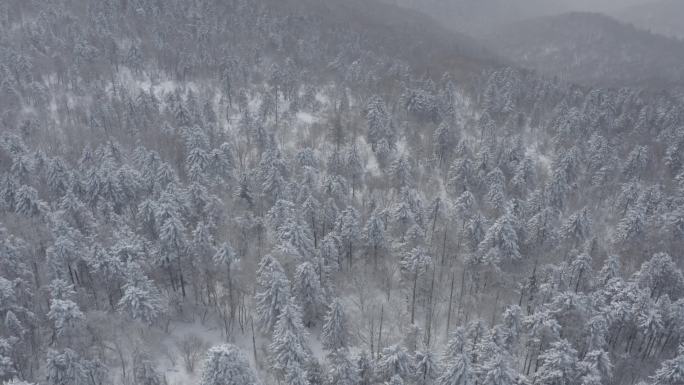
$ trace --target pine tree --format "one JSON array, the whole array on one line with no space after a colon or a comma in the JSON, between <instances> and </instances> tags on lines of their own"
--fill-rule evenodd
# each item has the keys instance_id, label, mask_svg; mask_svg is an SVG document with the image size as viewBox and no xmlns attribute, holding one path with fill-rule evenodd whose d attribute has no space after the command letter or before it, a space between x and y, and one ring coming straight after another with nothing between
<instances>
[{"instance_id":1,"label":"pine tree","mask_svg":"<svg viewBox=\"0 0 684 385\"><path fill-rule=\"evenodd\" d=\"M440 369L431 351L415 351L415 377L417 385L427 385L434 384L440 372Z\"/></svg>"},{"instance_id":2,"label":"pine tree","mask_svg":"<svg viewBox=\"0 0 684 385\"><path fill-rule=\"evenodd\" d=\"M441 360L441 365L443 369L442 373L436 383L439 385L471 385L475 383L475 374L473 370L467 354L465 328L459 327L451 334Z\"/></svg>"},{"instance_id":3,"label":"pine tree","mask_svg":"<svg viewBox=\"0 0 684 385\"><path fill-rule=\"evenodd\" d=\"M231 315L234 311L234 301L233 276L232 271L236 264L239 264L240 259L228 242L224 242L218 249L213 257L214 263L219 266L225 266L226 270L226 280L228 292L228 298L231 309Z\"/></svg>"},{"instance_id":4,"label":"pine tree","mask_svg":"<svg viewBox=\"0 0 684 385\"><path fill-rule=\"evenodd\" d=\"M141 271L141 267L135 263L128 263L126 282L123 287L123 295L119 301L118 305L118 309L127 314L133 319L139 320L147 324L151 324L165 312L166 306L162 297L152 281Z\"/></svg>"},{"instance_id":5,"label":"pine tree","mask_svg":"<svg viewBox=\"0 0 684 385\"><path fill-rule=\"evenodd\" d=\"M433 145L437 156L439 160L439 167L441 168L443 164L448 163L450 153L457 143L457 138L455 133L448 121L444 120L438 126L433 135Z\"/></svg>"},{"instance_id":6,"label":"pine tree","mask_svg":"<svg viewBox=\"0 0 684 385\"><path fill-rule=\"evenodd\" d=\"M581 289L586 289L590 284L593 278L592 261L591 257L584 253L580 253L572 262L570 266L573 272L575 284L574 289L576 293Z\"/></svg>"},{"instance_id":7,"label":"pine tree","mask_svg":"<svg viewBox=\"0 0 684 385\"><path fill-rule=\"evenodd\" d=\"M412 283L411 316L411 324L414 324L415 314L415 308L419 277L426 273L433 263L432 259L422 247L417 247L407 253L401 263L401 267Z\"/></svg>"},{"instance_id":8,"label":"pine tree","mask_svg":"<svg viewBox=\"0 0 684 385\"><path fill-rule=\"evenodd\" d=\"M653 384L654 385L675 385L684 383L684 345L680 345L678 356L673 359L664 361L651 379Z\"/></svg>"},{"instance_id":9,"label":"pine tree","mask_svg":"<svg viewBox=\"0 0 684 385\"><path fill-rule=\"evenodd\" d=\"M369 218L363 231L363 237L365 240L367 245L373 252L373 261L374 267L377 267L378 252L386 243L384 231L384 225L379 217L374 213Z\"/></svg>"},{"instance_id":10,"label":"pine tree","mask_svg":"<svg viewBox=\"0 0 684 385\"><path fill-rule=\"evenodd\" d=\"M323 347L331 352L334 352L349 347L349 344L351 335L344 309L339 299L335 299L331 302L321 333L321 339Z\"/></svg>"},{"instance_id":11,"label":"pine tree","mask_svg":"<svg viewBox=\"0 0 684 385\"><path fill-rule=\"evenodd\" d=\"M540 356L542 364L535 375L534 384L547 385L551 384L556 385L565 385L574 384L578 375L577 362L578 364L577 352L566 339L551 343L551 347L542 354Z\"/></svg>"},{"instance_id":12,"label":"pine tree","mask_svg":"<svg viewBox=\"0 0 684 385\"><path fill-rule=\"evenodd\" d=\"M75 302L70 300L53 299L50 306L47 316L53 322L55 334L58 338L68 333L73 333L75 328L85 320L85 317Z\"/></svg>"},{"instance_id":13,"label":"pine tree","mask_svg":"<svg viewBox=\"0 0 684 385\"><path fill-rule=\"evenodd\" d=\"M185 280L183 272L183 266L182 257L186 250L186 235L185 237L186 228L179 218L175 216L168 216L164 221L159 231L159 235L162 246L162 250L164 255L164 262L167 266L173 285L174 279L171 273L173 263L179 278L183 297L186 295L185 286Z\"/></svg>"},{"instance_id":14,"label":"pine tree","mask_svg":"<svg viewBox=\"0 0 684 385\"><path fill-rule=\"evenodd\" d=\"M387 111L387 107L382 99L378 96L373 96L369 101L366 107L366 115L368 127L368 142L371 144L373 151L376 151L379 142L383 139L387 140L391 135L391 123L389 115Z\"/></svg>"},{"instance_id":15,"label":"pine tree","mask_svg":"<svg viewBox=\"0 0 684 385\"><path fill-rule=\"evenodd\" d=\"M250 367L247 358L236 346L229 344L223 344L211 348L207 353L204 362L200 381L200 385L256 385L259 383L254 372Z\"/></svg>"},{"instance_id":16,"label":"pine tree","mask_svg":"<svg viewBox=\"0 0 684 385\"><path fill-rule=\"evenodd\" d=\"M498 167L490 172L487 176L488 187L486 196L488 204L497 212L500 212L504 207L505 202L506 198L504 188L505 190L505 177L502 171Z\"/></svg>"},{"instance_id":17,"label":"pine tree","mask_svg":"<svg viewBox=\"0 0 684 385\"><path fill-rule=\"evenodd\" d=\"M287 375L291 365L298 365L301 369L313 355L307 343L307 334L301 320L301 309L296 304L293 297L286 302L279 315L274 328L271 344L269 346L273 368L283 378Z\"/></svg>"},{"instance_id":18,"label":"pine tree","mask_svg":"<svg viewBox=\"0 0 684 385\"><path fill-rule=\"evenodd\" d=\"M582 243L590 236L591 226L591 218L587 208L585 208L571 215L563 224L560 231L562 237L570 241L574 246Z\"/></svg>"},{"instance_id":19,"label":"pine tree","mask_svg":"<svg viewBox=\"0 0 684 385\"><path fill-rule=\"evenodd\" d=\"M39 199L37 191L32 186L22 185L16 191L14 199L15 203L15 213L28 217L35 217L48 212L48 208L46 203Z\"/></svg>"},{"instance_id":20,"label":"pine tree","mask_svg":"<svg viewBox=\"0 0 684 385\"><path fill-rule=\"evenodd\" d=\"M518 237L515 226L516 221L511 209L509 208L487 231L483 239L478 246L479 252L496 261L511 262L515 261L521 258L518 243Z\"/></svg>"},{"instance_id":21,"label":"pine tree","mask_svg":"<svg viewBox=\"0 0 684 385\"><path fill-rule=\"evenodd\" d=\"M519 383L518 379L519 375L512 369L510 364L504 355L499 353L488 359L484 362L480 370L482 373L482 385L514 385Z\"/></svg>"},{"instance_id":22,"label":"pine tree","mask_svg":"<svg viewBox=\"0 0 684 385\"><path fill-rule=\"evenodd\" d=\"M257 283L258 287L256 297L256 306L257 320L262 329L267 332L272 331L283 309L288 303L290 296L290 283L280 263L272 257L268 255L263 257L259 264L257 272Z\"/></svg>"},{"instance_id":23,"label":"pine tree","mask_svg":"<svg viewBox=\"0 0 684 385\"><path fill-rule=\"evenodd\" d=\"M409 355L405 348L399 344L395 344L383 349L378 368L382 372L386 378L391 378L396 376L409 379L414 369Z\"/></svg>"},{"instance_id":24,"label":"pine tree","mask_svg":"<svg viewBox=\"0 0 684 385\"><path fill-rule=\"evenodd\" d=\"M404 156L399 156L391 163L389 170L394 185L396 186L397 190L401 190L401 189L412 185L412 171L411 164L408 159Z\"/></svg>"},{"instance_id":25,"label":"pine tree","mask_svg":"<svg viewBox=\"0 0 684 385\"><path fill-rule=\"evenodd\" d=\"M84 364L78 354L72 350L67 348L60 352L53 350L48 351L47 356L46 373L47 371L46 384L51 385L88 385L90 380Z\"/></svg>"},{"instance_id":26,"label":"pine tree","mask_svg":"<svg viewBox=\"0 0 684 385\"><path fill-rule=\"evenodd\" d=\"M303 312L302 317L304 323L307 327L311 327L320 316L325 306L325 294L319 278L320 276L311 262L304 262L296 268L294 280L293 294L302 308Z\"/></svg>"},{"instance_id":27,"label":"pine tree","mask_svg":"<svg viewBox=\"0 0 684 385\"><path fill-rule=\"evenodd\" d=\"M361 233L360 228L359 215L356 209L350 206L341 213L337 227L337 231L345 245L346 253L348 260L350 270L352 266L353 256L353 247L359 238Z\"/></svg>"},{"instance_id":28,"label":"pine tree","mask_svg":"<svg viewBox=\"0 0 684 385\"><path fill-rule=\"evenodd\" d=\"M285 164L279 152L274 149L270 149L262 153L261 159L259 165L259 172L261 183L261 187L263 192L272 196L276 199L281 198L282 191L286 182Z\"/></svg>"},{"instance_id":29,"label":"pine tree","mask_svg":"<svg viewBox=\"0 0 684 385\"><path fill-rule=\"evenodd\" d=\"M358 385L361 380L357 367L350 359L347 352L344 349L339 351L335 351L329 355L330 369L328 376L328 383L339 385Z\"/></svg>"}]
</instances>

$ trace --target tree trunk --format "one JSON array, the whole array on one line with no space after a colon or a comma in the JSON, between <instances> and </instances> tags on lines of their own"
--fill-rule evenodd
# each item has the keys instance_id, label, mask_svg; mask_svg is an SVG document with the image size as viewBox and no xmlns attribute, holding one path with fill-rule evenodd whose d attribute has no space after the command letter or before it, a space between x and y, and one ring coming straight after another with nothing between
<instances>
[{"instance_id":1,"label":"tree trunk","mask_svg":"<svg viewBox=\"0 0 684 385\"><path fill-rule=\"evenodd\" d=\"M253 352L255 364L258 367L260 367L259 362L257 358L257 351L255 339L255 335L253 323L253 317L250 316L250 322L252 334L252 342Z\"/></svg>"},{"instance_id":2,"label":"tree trunk","mask_svg":"<svg viewBox=\"0 0 684 385\"><path fill-rule=\"evenodd\" d=\"M377 351L377 356L379 356L379 354L382 348L382 344L381 340L382 338L382 333L384 314L384 305L381 305L381 310L380 321L378 338Z\"/></svg>"},{"instance_id":3,"label":"tree trunk","mask_svg":"<svg viewBox=\"0 0 684 385\"><path fill-rule=\"evenodd\" d=\"M429 347L431 339L431 332L433 309L433 299L435 279L435 269L433 266L433 271L431 284L430 293L428 301L428 307L426 315L426 346Z\"/></svg>"},{"instance_id":4,"label":"tree trunk","mask_svg":"<svg viewBox=\"0 0 684 385\"><path fill-rule=\"evenodd\" d=\"M187 297L186 296L185 284L184 279L180 254L177 257L177 262L181 288L183 298Z\"/></svg>"},{"instance_id":5,"label":"tree trunk","mask_svg":"<svg viewBox=\"0 0 684 385\"><path fill-rule=\"evenodd\" d=\"M448 340L450 326L453 298L454 284L455 278L454 274L452 271L452 276L450 288L449 303L448 308L446 325L445 336Z\"/></svg>"},{"instance_id":6,"label":"tree trunk","mask_svg":"<svg viewBox=\"0 0 684 385\"><path fill-rule=\"evenodd\" d=\"M418 272L416 271L414 275L413 286L412 294L411 315L411 324L414 324L415 308L416 292L417 286Z\"/></svg>"}]
</instances>

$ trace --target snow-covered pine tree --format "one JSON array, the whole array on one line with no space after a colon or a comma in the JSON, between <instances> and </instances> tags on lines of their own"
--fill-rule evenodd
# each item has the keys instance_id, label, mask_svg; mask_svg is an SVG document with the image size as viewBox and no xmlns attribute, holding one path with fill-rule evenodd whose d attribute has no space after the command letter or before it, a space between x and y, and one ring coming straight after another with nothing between
<instances>
[{"instance_id":1,"label":"snow-covered pine tree","mask_svg":"<svg viewBox=\"0 0 684 385\"><path fill-rule=\"evenodd\" d=\"M513 262L521 258L518 244L519 240L515 225L516 220L510 207L487 231L483 239L478 246L479 252L490 257L494 260L504 262Z\"/></svg>"},{"instance_id":2,"label":"snow-covered pine tree","mask_svg":"<svg viewBox=\"0 0 684 385\"><path fill-rule=\"evenodd\" d=\"M334 352L341 349L345 349L349 346L351 334L343 306L339 299L335 298L331 303L325 318L325 322L322 328L321 335L322 346L329 351Z\"/></svg>"},{"instance_id":3,"label":"snow-covered pine tree","mask_svg":"<svg viewBox=\"0 0 684 385\"><path fill-rule=\"evenodd\" d=\"M328 356L328 358L330 365L330 369L328 375L328 383L339 385L358 385L361 380L357 366L351 360L348 355L349 354L345 349L341 350L335 351Z\"/></svg>"},{"instance_id":4,"label":"snow-covered pine tree","mask_svg":"<svg viewBox=\"0 0 684 385\"><path fill-rule=\"evenodd\" d=\"M199 384L202 385L256 385L259 383L245 355L241 352L239 348L231 344L222 344L209 349L205 357Z\"/></svg>"},{"instance_id":5,"label":"snow-covered pine tree","mask_svg":"<svg viewBox=\"0 0 684 385\"><path fill-rule=\"evenodd\" d=\"M78 305L74 301L67 299L53 299L50 304L50 308L47 314L48 318L53 323L54 331L54 336L61 337L67 334L74 335L76 331L75 329L85 320L85 316L81 311Z\"/></svg>"},{"instance_id":6,"label":"snow-covered pine tree","mask_svg":"<svg viewBox=\"0 0 684 385\"><path fill-rule=\"evenodd\" d=\"M374 213L373 213L368 220L363 231L363 237L366 243L367 247L371 249L373 254L373 264L377 269L378 253L385 244L386 243L384 227L385 227L380 218Z\"/></svg>"},{"instance_id":7,"label":"snow-covered pine tree","mask_svg":"<svg viewBox=\"0 0 684 385\"><path fill-rule=\"evenodd\" d=\"M405 255L401 262L401 268L411 283L412 287L411 293L411 324L414 324L415 314L415 310L419 278L429 270L433 263L432 258L423 247L416 247Z\"/></svg>"},{"instance_id":8,"label":"snow-covered pine tree","mask_svg":"<svg viewBox=\"0 0 684 385\"><path fill-rule=\"evenodd\" d=\"M301 309L296 303L294 298L290 298L281 310L274 328L271 342L269 346L269 351L273 370L284 379L296 369L303 369L312 357L312 353L308 345L307 338L307 333L301 319Z\"/></svg>"},{"instance_id":9,"label":"snow-covered pine tree","mask_svg":"<svg viewBox=\"0 0 684 385\"><path fill-rule=\"evenodd\" d=\"M520 376L511 366L511 365L504 353L499 353L486 359L479 370L481 373L481 384L486 385L515 385L525 381L521 381Z\"/></svg>"},{"instance_id":10,"label":"snow-covered pine tree","mask_svg":"<svg viewBox=\"0 0 684 385\"><path fill-rule=\"evenodd\" d=\"M381 356L378 363L378 368L386 379L398 376L401 379L409 379L414 372L413 364L410 356L404 347L399 344L395 344L383 349Z\"/></svg>"},{"instance_id":11,"label":"snow-covered pine tree","mask_svg":"<svg viewBox=\"0 0 684 385\"><path fill-rule=\"evenodd\" d=\"M123 287L123 295L119 301L117 306L119 311L123 312L133 319L138 320L147 324L151 324L166 311L166 304L161 294L152 281L143 272L141 266L133 262L129 262L126 271L126 282Z\"/></svg>"},{"instance_id":12,"label":"snow-covered pine tree","mask_svg":"<svg viewBox=\"0 0 684 385\"><path fill-rule=\"evenodd\" d=\"M337 225L337 232L340 236L345 246L346 255L348 260L349 268L350 270L352 268L353 258L353 251L354 245L358 240L361 234L359 214L355 208L351 206L349 206L340 214L339 221Z\"/></svg>"},{"instance_id":13,"label":"snow-covered pine tree","mask_svg":"<svg viewBox=\"0 0 684 385\"><path fill-rule=\"evenodd\" d=\"M423 351L416 351L414 355L415 365L414 363L415 371L414 379L417 385L429 385L434 384L441 371L433 353L428 350Z\"/></svg>"},{"instance_id":14,"label":"snow-covered pine tree","mask_svg":"<svg viewBox=\"0 0 684 385\"><path fill-rule=\"evenodd\" d=\"M542 363L535 374L534 379L534 384L544 385L551 384L572 384L577 380L578 374L578 370L577 366L578 362L577 352L567 340L561 340L552 343L550 348L540 355Z\"/></svg>"},{"instance_id":15,"label":"snow-covered pine tree","mask_svg":"<svg viewBox=\"0 0 684 385\"><path fill-rule=\"evenodd\" d=\"M257 320L262 330L268 332L272 331L283 309L288 303L290 296L290 283L280 263L270 255L266 255L261 259L257 272L257 279L256 308Z\"/></svg>"},{"instance_id":16,"label":"snow-covered pine tree","mask_svg":"<svg viewBox=\"0 0 684 385\"><path fill-rule=\"evenodd\" d=\"M325 294L320 281L320 275L317 273L316 268L311 262L303 262L297 268L295 273L294 282L293 293L299 304L302 308L302 320L307 327L312 327L321 315L325 306Z\"/></svg>"}]
</instances>

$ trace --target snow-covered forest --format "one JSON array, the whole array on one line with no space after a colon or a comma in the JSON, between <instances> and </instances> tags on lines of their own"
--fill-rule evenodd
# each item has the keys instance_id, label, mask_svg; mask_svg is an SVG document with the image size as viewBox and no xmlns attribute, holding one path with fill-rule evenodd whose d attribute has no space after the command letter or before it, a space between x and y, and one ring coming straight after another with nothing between
<instances>
[{"instance_id":1,"label":"snow-covered forest","mask_svg":"<svg viewBox=\"0 0 684 385\"><path fill-rule=\"evenodd\" d=\"M684 377L684 94L675 88L654 90L577 86L521 68L507 67L472 41L429 22L421 14L369 0L1 0L0 5L0 383L15 385L622 385L683 385Z\"/></svg>"}]
</instances>

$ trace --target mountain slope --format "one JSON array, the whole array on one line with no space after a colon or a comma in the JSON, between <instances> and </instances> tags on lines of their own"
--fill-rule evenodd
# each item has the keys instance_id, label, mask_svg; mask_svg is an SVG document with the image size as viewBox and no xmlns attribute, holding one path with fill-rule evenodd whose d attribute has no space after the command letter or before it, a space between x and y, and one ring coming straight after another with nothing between
<instances>
[{"instance_id":1,"label":"mountain slope","mask_svg":"<svg viewBox=\"0 0 684 385\"><path fill-rule=\"evenodd\" d=\"M359 32L373 47L376 52L409 62L413 67L423 71L438 73L448 70L458 73L480 72L483 67L501 62L479 42L466 35L444 27L428 16L422 13L374 0L369 1L357 0L340 1L330 0L290 0L280 1L266 0L270 7L286 14L299 15L308 15L317 18L329 28L342 28Z\"/></svg>"},{"instance_id":2,"label":"mountain slope","mask_svg":"<svg viewBox=\"0 0 684 385\"><path fill-rule=\"evenodd\" d=\"M570 13L556 16L540 18L507 26L492 34L487 40L491 48L519 65L583 84L595 84L607 86L634 86L667 87L684 82L684 43L679 41L640 30L603 15L587 13Z\"/></svg>"}]
</instances>

